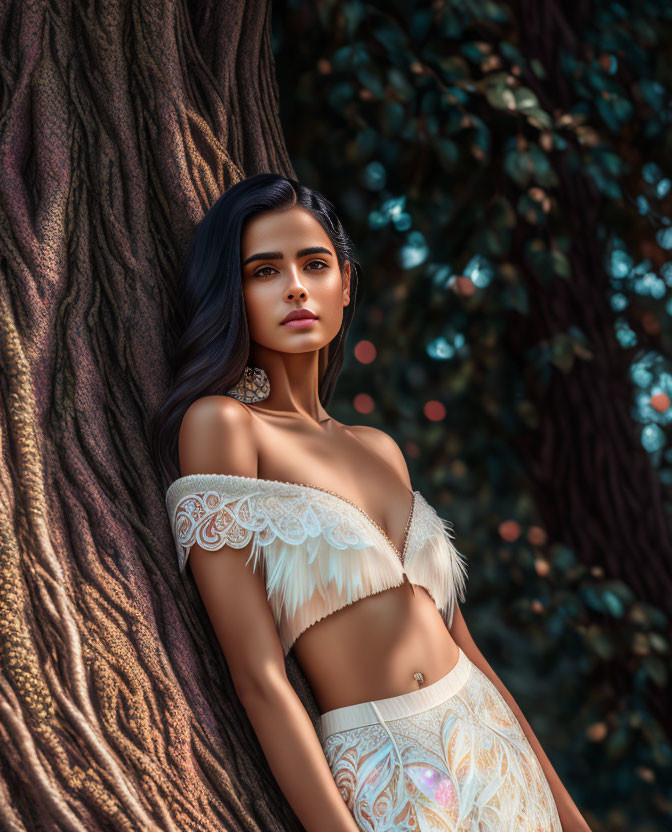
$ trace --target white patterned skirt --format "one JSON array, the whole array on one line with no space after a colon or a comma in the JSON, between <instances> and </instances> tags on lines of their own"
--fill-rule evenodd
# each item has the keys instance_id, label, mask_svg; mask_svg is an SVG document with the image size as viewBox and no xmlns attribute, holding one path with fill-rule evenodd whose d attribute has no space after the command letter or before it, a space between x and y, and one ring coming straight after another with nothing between
<instances>
[{"instance_id":1,"label":"white patterned skirt","mask_svg":"<svg viewBox=\"0 0 672 832\"><path fill-rule=\"evenodd\" d=\"M320 715L320 739L334 779L359 828L368 832L518 832L563 832L556 806L543 770L516 717L495 686L460 650L457 664L437 682L402 695L339 708Z\"/></svg>"}]
</instances>

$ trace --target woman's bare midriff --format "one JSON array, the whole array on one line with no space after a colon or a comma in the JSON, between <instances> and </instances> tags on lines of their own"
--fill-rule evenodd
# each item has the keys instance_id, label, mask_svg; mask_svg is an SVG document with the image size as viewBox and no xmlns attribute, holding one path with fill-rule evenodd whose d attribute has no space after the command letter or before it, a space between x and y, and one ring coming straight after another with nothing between
<instances>
[{"instance_id":1,"label":"woman's bare midriff","mask_svg":"<svg viewBox=\"0 0 672 832\"><path fill-rule=\"evenodd\" d=\"M401 585L365 597L319 620L300 634L293 646L294 654L312 690L321 713L340 707L403 694L420 688L413 674L419 671L424 675L424 686L435 682L451 670L457 662L459 652L430 594L422 587L410 584L406 577ZM352 501L386 532L397 550L403 550L411 497L408 487L396 470L362 438L365 429L343 425L331 419L318 424L298 416L262 410L263 405L246 407L255 417L252 422L258 449L258 477L324 488Z\"/></svg>"},{"instance_id":2,"label":"woman's bare midriff","mask_svg":"<svg viewBox=\"0 0 672 832\"><path fill-rule=\"evenodd\" d=\"M435 682L447 673L458 662L458 650L431 597L423 587L412 586L406 581L401 585L361 599L322 619L303 632L295 642L294 652L317 700L321 713L347 705L399 695L420 688L413 675L417 670L423 673L425 685Z\"/></svg>"}]
</instances>

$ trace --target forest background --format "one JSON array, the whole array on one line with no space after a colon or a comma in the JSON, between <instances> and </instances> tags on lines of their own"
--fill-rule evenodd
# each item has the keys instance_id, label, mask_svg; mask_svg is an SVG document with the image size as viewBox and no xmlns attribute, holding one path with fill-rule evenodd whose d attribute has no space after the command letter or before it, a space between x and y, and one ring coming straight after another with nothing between
<instances>
[{"instance_id":1,"label":"forest background","mask_svg":"<svg viewBox=\"0 0 672 832\"><path fill-rule=\"evenodd\" d=\"M672 467L671 424L672 253L670 7L664 4L492 2L369 3L275 4L272 29L282 126L297 178L329 195L353 237L364 269L362 297L333 411L344 423L360 422L391 431L407 456L412 479L455 525L458 545L469 558L470 581L465 616L476 641L527 715L561 778L596 829L663 830L672 824L670 651Z\"/></svg>"}]
</instances>

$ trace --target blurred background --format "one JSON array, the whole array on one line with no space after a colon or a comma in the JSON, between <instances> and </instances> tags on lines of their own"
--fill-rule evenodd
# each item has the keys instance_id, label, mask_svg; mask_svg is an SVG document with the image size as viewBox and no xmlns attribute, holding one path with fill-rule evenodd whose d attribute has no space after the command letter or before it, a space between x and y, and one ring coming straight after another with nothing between
<instances>
[{"instance_id":1,"label":"blurred background","mask_svg":"<svg viewBox=\"0 0 672 832\"><path fill-rule=\"evenodd\" d=\"M283 131L297 177L331 198L353 239L362 270L359 303L331 413L344 423L373 425L392 433L406 455L414 487L426 492L441 515L454 523L457 546L469 559L468 598L462 609L476 643L521 706L564 783L594 830L672 830L670 663L672 461L671 430L672 201L670 40L672 7L656 0L633 3L490 2L376 3L319 1L275 3L271 30Z\"/></svg>"}]
</instances>

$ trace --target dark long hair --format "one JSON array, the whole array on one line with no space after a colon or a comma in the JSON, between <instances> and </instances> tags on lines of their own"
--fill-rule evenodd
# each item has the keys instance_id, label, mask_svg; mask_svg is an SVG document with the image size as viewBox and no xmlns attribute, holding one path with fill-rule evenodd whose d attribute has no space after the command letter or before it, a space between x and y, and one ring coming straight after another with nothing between
<instances>
[{"instance_id":1,"label":"dark long hair","mask_svg":"<svg viewBox=\"0 0 672 832\"><path fill-rule=\"evenodd\" d=\"M241 258L241 236L246 220L260 213L297 206L304 208L321 224L333 244L342 275L346 260L350 262L351 274L350 304L344 308L343 323L336 337L320 351L318 393L321 404L326 407L331 398L342 363L345 341L354 314L360 264L354 259L352 243L336 214L333 205L317 191L278 174L264 173L246 179L229 188L214 204L199 224L182 265L178 290L178 305L175 318L179 336L172 362L172 384L165 399L150 421L151 450L165 488L179 476L178 435L183 416L194 400L207 395L223 395L240 380L250 355L250 340L242 287Z\"/></svg>"}]
</instances>

